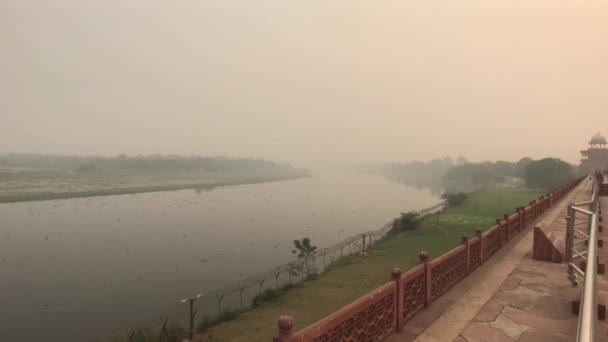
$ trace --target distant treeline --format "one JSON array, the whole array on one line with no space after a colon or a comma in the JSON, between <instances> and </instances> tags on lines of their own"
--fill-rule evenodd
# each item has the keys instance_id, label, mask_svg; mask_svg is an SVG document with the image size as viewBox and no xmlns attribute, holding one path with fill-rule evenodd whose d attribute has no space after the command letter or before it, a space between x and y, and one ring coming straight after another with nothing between
<instances>
[{"instance_id":1,"label":"distant treeline","mask_svg":"<svg viewBox=\"0 0 608 342\"><path fill-rule=\"evenodd\" d=\"M0 156L0 167L7 168L41 170L49 172L70 172L78 174L113 174L117 173L158 174L193 174L239 172L261 172L290 171L305 172L306 170L296 169L287 164L258 159L244 158L208 157L188 157L173 155L128 156L123 154L114 157L92 156L83 157L79 156L45 155L35 154L9 154Z\"/></svg>"},{"instance_id":2,"label":"distant treeline","mask_svg":"<svg viewBox=\"0 0 608 342\"><path fill-rule=\"evenodd\" d=\"M384 167L383 172L387 178L414 185L426 185L431 186L439 184L447 189L464 185L477 185L481 186L507 182L514 179L521 179L530 187L551 189L567 183L577 176L577 172L574 166L556 158L545 158L537 161L527 157L516 162L500 161L493 162L489 161L477 163L470 163L463 156L455 159L449 158L435 159L428 162L412 162L401 164L389 164Z\"/></svg>"},{"instance_id":3,"label":"distant treeline","mask_svg":"<svg viewBox=\"0 0 608 342\"><path fill-rule=\"evenodd\" d=\"M450 168L468 163L468 161L463 157L459 157L455 160L450 157L439 159L434 159L428 162L416 161L405 163L393 163L384 165L382 172L388 179L401 182L408 184L420 186L431 186L439 184Z\"/></svg>"},{"instance_id":4,"label":"distant treeline","mask_svg":"<svg viewBox=\"0 0 608 342\"><path fill-rule=\"evenodd\" d=\"M463 182L477 184L486 184L494 182L499 183L505 181L505 177L525 178L525 169L533 160L527 157L521 159L517 162L499 161L494 162L488 161L477 163L466 163L449 168L443 178L443 182Z\"/></svg>"}]
</instances>

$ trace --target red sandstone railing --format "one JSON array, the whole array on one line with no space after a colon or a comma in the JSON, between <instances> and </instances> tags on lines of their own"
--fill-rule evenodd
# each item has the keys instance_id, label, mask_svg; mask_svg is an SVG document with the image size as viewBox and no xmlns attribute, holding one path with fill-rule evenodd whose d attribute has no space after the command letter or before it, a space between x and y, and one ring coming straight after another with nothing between
<instances>
[{"instance_id":1,"label":"red sandstone railing","mask_svg":"<svg viewBox=\"0 0 608 342\"><path fill-rule=\"evenodd\" d=\"M427 301L432 302L442 294L451 288L455 284L464 278L467 274L467 250L466 245L460 245L430 262L430 267L427 268L427 290L429 290L427 294Z\"/></svg>"},{"instance_id":2,"label":"red sandstone railing","mask_svg":"<svg viewBox=\"0 0 608 342\"><path fill-rule=\"evenodd\" d=\"M302 330L293 336L289 341L359 341L368 340L367 336L372 336L376 339L383 339L394 333L397 327L397 303L399 296L397 282L392 281L387 283L339 310L328 317Z\"/></svg>"},{"instance_id":3,"label":"red sandstone railing","mask_svg":"<svg viewBox=\"0 0 608 342\"><path fill-rule=\"evenodd\" d=\"M477 236L472 239L468 241L469 252L468 260L469 262L468 267L468 271L470 272L477 268L483 262L482 255L482 232L479 228L476 232Z\"/></svg>"},{"instance_id":4,"label":"red sandstone railing","mask_svg":"<svg viewBox=\"0 0 608 342\"><path fill-rule=\"evenodd\" d=\"M421 263L400 276L398 284L399 294L398 322L400 325L405 323L415 316L415 314L426 307L427 300L426 295L427 291L426 286L426 263ZM393 280L399 273L399 271L393 271ZM428 258L428 254L423 257Z\"/></svg>"},{"instance_id":5,"label":"red sandstone railing","mask_svg":"<svg viewBox=\"0 0 608 342\"><path fill-rule=\"evenodd\" d=\"M497 224L491 228L482 235L482 260L484 261L486 260L502 247L500 232L500 225Z\"/></svg>"},{"instance_id":6,"label":"red sandstone railing","mask_svg":"<svg viewBox=\"0 0 608 342\"><path fill-rule=\"evenodd\" d=\"M343 308L296 333L292 333L294 322L290 316L282 316L278 322L279 332L272 342L335 341L381 341L398 330L407 322L487 260L521 231L532 226L533 221L561 199L586 177L582 177L569 184L552 191L532 202L526 207L517 207L515 213L496 220L496 225L483 233L480 229L476 230L475 237L471 238L464 236L460 245L429 262L429 255L425 251L419 254L420 262L417 266L402 274L399 269L394 269L391 273L392 280Z\"/></svg>"}]
</instances>

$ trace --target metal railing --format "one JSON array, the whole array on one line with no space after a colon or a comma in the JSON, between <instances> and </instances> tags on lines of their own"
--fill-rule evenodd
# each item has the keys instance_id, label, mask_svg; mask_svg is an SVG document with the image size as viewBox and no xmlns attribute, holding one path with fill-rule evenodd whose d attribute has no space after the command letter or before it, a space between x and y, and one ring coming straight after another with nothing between
<instances>
[{"instance_id":1,"label":"metal railing","mask_svg":"<svg viewBox=\"0 0 608 342\"><path fill-rule=\"evenodd\" d=\"M599 185L596 177L593 177L592 188L592 195L591 200L568 205L567 213L566 246L565 254L568 265L568 277L574 286L578 286L579 282L578 277L583 277L583 286L579 310L579 318L577 336L577 341L584 342L592 342L596 340L597 301L597 290L596 286L597 268L598 228L597 218L598 202L598 193ZM581 214L588 219L577 223L576 218L577 213ZM575 261L580 259L585 262L585 267L580 267L575 264ZM585 232L579 227L585 224L587 228ZM588 206L587 210L580 206ZM584 251L585 244L587 248Z\"/></svg>"}]
</instances>

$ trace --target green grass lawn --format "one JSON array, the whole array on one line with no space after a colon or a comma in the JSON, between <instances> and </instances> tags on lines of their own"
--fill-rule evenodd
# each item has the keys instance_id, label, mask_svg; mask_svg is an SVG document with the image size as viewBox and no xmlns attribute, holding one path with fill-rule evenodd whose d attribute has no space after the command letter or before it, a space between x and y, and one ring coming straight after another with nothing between
<instances>
[{"instance_id":1,"label":"green grass lawn","mask_svg":"<svg viewBox=\"0 0 608 342\"><path fill-rule=\"evenodd\" d=\"M297 331L333 312L389 280L391 270L396 266L406 271L418 263L418 253L423 250L429 252L432 259L458 245L463 234L473 235L476 228L487 229L494 225L496 218L501 217L504 213L511 214L517 206L522 206L544 194L539 190L502 188L491 188L472 194L461 207L445 209L439 216L440 229L436 229L436 216L432 215L422 220L421 230L406 232L380 242L370 248L367 257L355 256L352 264L335 267L311 281L303 282L276 301L243 313L234 320L222 323L206 331L216 341L271 341L277 330L276 321L280 315L287 314L294 317ZM477 213L474 209L477 201Z\"/></svg>"}]
</instances>

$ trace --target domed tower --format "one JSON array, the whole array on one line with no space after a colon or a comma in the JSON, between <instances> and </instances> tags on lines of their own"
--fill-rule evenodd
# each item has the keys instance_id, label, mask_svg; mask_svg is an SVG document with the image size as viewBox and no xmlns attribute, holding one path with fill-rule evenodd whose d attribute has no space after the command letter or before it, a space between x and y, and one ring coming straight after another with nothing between
<instances>
[{"instance_id":1,"label":"domed tower","mask_svg":"<svg viewBox=\"0 0 608 342\"><path fill-rule=\"evenodd\" d=\"M599 133L595 134L589 142L590 147L586 150L581 150L581 155L582 155L580 168L582 172L589 173L593 173L597 171L608 171L608 148L605 147L608 143L605 137Z\"/></svg>"},{"instance_id":2,"label":"domed tower","mask_svg":"<svg viewBox=\"0 0 608 342\"><path fill-rule=\"evenodd\" d=\"M597 148L605 148L607 143L607 141L605 137L598 132L597 134L592 137L589 143L589 144L591 147L592 148L596 147Z\"/></svg>"}]
</instances>

